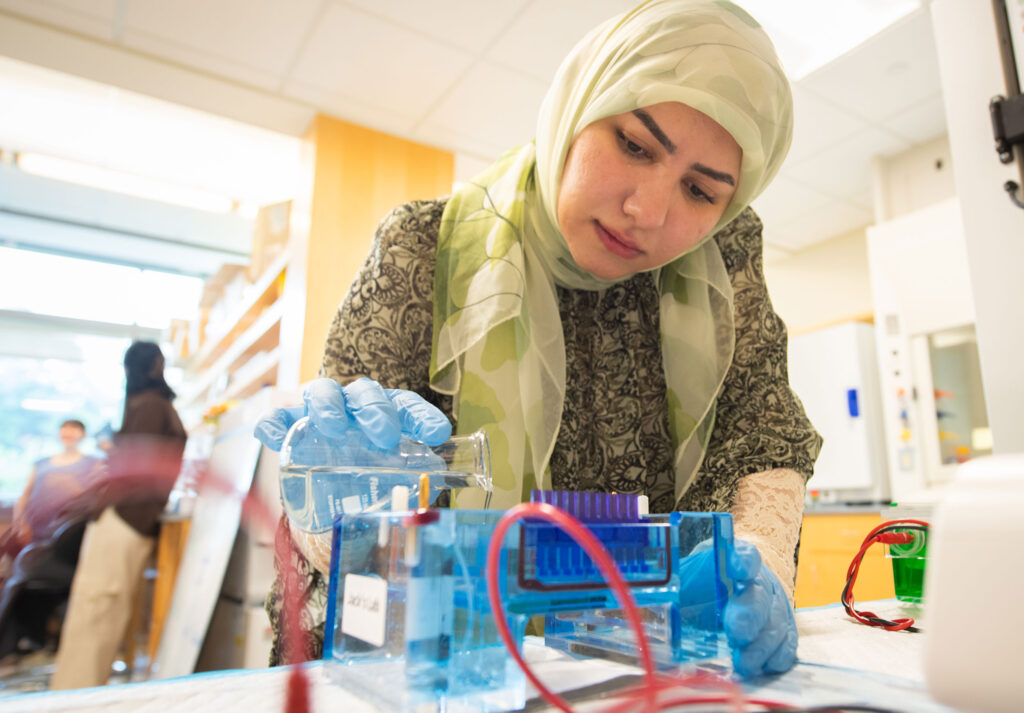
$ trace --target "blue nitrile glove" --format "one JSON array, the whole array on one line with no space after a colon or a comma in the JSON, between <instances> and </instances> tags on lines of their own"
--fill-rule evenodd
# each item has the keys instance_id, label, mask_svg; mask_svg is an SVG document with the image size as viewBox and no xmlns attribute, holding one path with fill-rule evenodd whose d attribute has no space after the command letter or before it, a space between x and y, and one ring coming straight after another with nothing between
<instances>
[{"instance_id":1,"label":"blue nitrile glove","mask_svg":"<svg viewBox=\"0 0 1024 713\"><path fill-rule=\"evenodd\" d=\"M741 676L747 678L759 675L785 672L795 664L798 636L793 611L782 586L772 572L762 565L760 554L755 546L743 540L735 540L735 550L730 553L728 569L734 584L733 594L726 605L724 623L727 639L733 651L734 670Z\"/></svg>"},{"instance_id":2,"label":"blue nitrile glove","mask_svg":"<svg viewBox=\"0 0 1024 713\"><path fill-rule=\"evenodd\" d=\"M680 615L682 625L713 633L718 627L718 604L725 601L728 594L724 582L719 582L715 567L716 552L709 547L705 549L698 549L681 560L678 570L680 585Z\"/></svg>"},{"instance_id":3,"label":"blue nitrile glove","mask_svg":"<svg viewBox=\"0 0 1024 713\"><path fill-rule=\"evenodd\" d=\"M272 450L281 450L286 441L288 445L281 454L281 488L282 504L290 520L302 530L317 533L329 530L338 514L388 506L393 485L405 485L414 493L418 492L418 478L406 471L444 470L445 462L421 443L438 446L449 438L452 428L445 415L414 392L384 389L376 382L363 378L343 387L329 379L318 379L304 389L304 406L278 409L257 424L253 435ZM286 436L295 424L308 415L309 423L297 428L289 440ZM397 469L389 473L371 469L381 467ZM440 492L432 487L430 502Z\"/></svg>"},{"instance_id":4,"label":"blue nitrile glove","mask_svg":"<svg viewBox=\"0 0 1024 713\"><path fill-rule=\"evenodd\" d=\"M433 446L440 445L451 436L451 424L443 413L416 393L403 390L382 388L380 384L367 378L361 378L343 387L332 379L320 378L310 383L303 392L304 405L296 407L277 409L258 423L254 431L255 437L272 450L279 451L289 430L297 420L308 415L318 431L328 438L341 440L351 429L356 429L378 448L386 450L395 447L403 434L414 440Z\"/></svg>"},{"instance_id":5,"label":"blue nitrile glove","mask_svg":"<svg viewBox=\"0 0 1024 713\"><path fill-rule=\"evenodd\" d=\"M797 634L792 610L781 586L771 571L761 565L760 555L755 546L743 540L735 540L726 559L727 574L733 585L732 593L724 603L724 632L733 653L734 670L743 678L768 673L779 673L788 670L795 661ZM678 571L681 586L680 613L682 625L705 631L717 629L717 603L724 594L724 586L719 582L714 549L698 549L681 561Z\"/></svg>"}]
</instances>

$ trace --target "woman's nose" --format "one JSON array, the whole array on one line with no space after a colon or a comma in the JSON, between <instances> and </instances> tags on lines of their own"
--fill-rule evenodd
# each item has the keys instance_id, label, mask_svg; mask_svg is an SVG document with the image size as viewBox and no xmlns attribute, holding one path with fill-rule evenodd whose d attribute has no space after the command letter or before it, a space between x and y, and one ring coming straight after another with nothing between
<instances>
[{"instance_id":1,"label":"woman's nose","mask_svg":"<svg viewBox=\"0 0 1024 713\"><path fill-rule=\"evenodd\" d=\"M624 200L623 207L624 213L632 218L637 228L653 228L662 226L666 221L672 198L672 188L653 181L640 182L631 190Z\"/></svg>"}]
</instances>

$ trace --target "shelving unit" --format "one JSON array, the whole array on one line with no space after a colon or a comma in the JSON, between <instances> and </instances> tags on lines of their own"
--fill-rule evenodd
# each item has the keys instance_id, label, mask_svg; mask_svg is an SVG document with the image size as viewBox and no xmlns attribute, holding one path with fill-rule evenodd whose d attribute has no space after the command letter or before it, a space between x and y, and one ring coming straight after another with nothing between
<instances>
[{"instance_id":1,"label":"shelving unit","mask_svg":"<svg viewBox=\"0 0 1024 713\"><path fill-rule=\"evenodd\" d=\"M274 261L257 281L246 290L246 296L222 323L227 326L219 333L208 337L202 348L192 357L181 364L188 377L177 403L188 425L195 425L207 409L219 403L247 398L265 386L276 384L278 375L280 331L283 309L282 297L289 256L284 253Z\"/></svg>"},{"instance_id":2,"label":"shelving unit","mask_svg":"<svg viewBox=\"0 0 1024 713\"><path fill-rule=\"evenodd\" d=\"M267 353L265 358L261 359L258 367L251 374L247 373L230 382L228 387L222 396L222 400L228 401L241 400L255 393L268 384L275 384L277 380L278 367L280 362L279 348L275 347L273 351Z\"/></svg>"},{"instance_id":3,"label":"shelving unit","mask_svg":"<svg viewBox=\"0 0 1024 713\"><path fill-rule=\"evenodd\" d=\"M209 338L201 349L183 365L187 371L198 373L210 370L215 363L250 326L258 319L262 312L276 302L281 296L283 284L282 277L287 267L288 255L283 253L249 289L250 298L237 305L232 317L224 321L231 326L219 335Z\"/></svg>"},{"instance_id":4,"label":"shelving unit","mask_svg":"<svg viewBox=\"0 0 1024 713\"><path fill-rule=\"evenodd\" d=\"M226 288L246 295L236 307L217 311L223 303L203 306L199 316L217 320L206 338L181 365L187 373L177 405L186 425L198 425L204 413L229 401L247 401L266 384L294 389L318 375L324 348L324 327L330 324L347 289L363 265L380 219L395 207L420 197L442 195L451 189L455 159L451 153L318 114L303 136L304 151L303 166L311 171L301 180L301 197L262 208L255 222L250 268L261 271L254 284L241 291L229 277Z\"/></svg>"}]
</instances>

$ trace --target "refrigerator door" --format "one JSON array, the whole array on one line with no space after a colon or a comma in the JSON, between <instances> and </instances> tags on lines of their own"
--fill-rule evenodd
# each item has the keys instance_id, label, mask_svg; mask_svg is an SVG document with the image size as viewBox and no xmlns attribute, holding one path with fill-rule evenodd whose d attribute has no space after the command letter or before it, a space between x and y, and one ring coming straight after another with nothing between
<instances>
[{"instance_id":1,"label":"refrigerator door","mask_svg":"<svg viewBox=\"0 0 1024 713\"><path fill-rule=\"evenodd\" d=\"M888 474L874 341L874 326L864 323L850 322L790 338L789 343L789 379L792 387L801 400L811 421L824 438L824 444L808 488L833 493L838 500L886 500L888 496Z\"/></svg>"}]
</instances>

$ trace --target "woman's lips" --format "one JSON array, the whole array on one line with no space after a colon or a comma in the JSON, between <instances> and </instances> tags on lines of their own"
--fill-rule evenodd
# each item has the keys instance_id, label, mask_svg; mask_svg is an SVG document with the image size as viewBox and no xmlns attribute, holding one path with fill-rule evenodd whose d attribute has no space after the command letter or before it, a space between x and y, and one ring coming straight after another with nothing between
<instances>
[{"instance_id":1,"label":"woman's lips","mask_svg":"<svg viewBox=\"0 0 1024 713\"><path fill-rule=\"evenodd\" d=\"M630 243L626 242L624 238L606 228L599 222L595 221L596 231L600 240L607 250L620 257L627 258L632 258L639 255L643 252Z\"/></svg>"}]
</instances>

